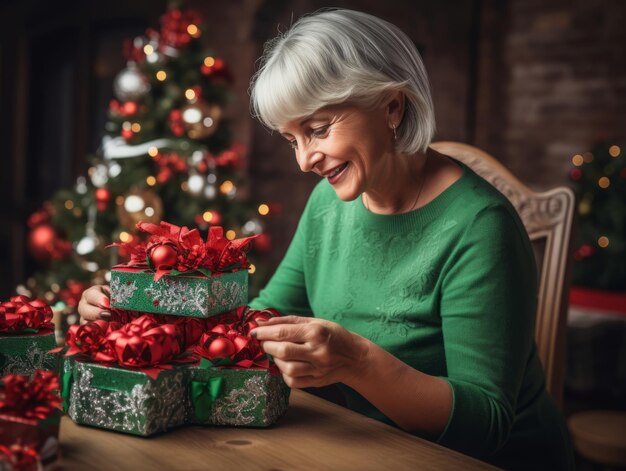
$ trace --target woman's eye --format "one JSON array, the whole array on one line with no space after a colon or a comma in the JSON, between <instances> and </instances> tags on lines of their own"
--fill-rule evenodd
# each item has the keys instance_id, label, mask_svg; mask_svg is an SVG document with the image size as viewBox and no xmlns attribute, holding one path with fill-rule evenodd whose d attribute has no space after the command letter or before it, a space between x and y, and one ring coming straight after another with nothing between
<instances>
[{"instance_id":1,"label":"woman's eye","mask_svg":"<svg viewBox=\"0 0 626 471\"><path fill-rule=\"evenodd\" d=\"M325 125L327 126L324 126L312 129L311 134L315 137L317 137L324 136L327 132L329 128L329 125Z\"/></svg>"}]
</instances>

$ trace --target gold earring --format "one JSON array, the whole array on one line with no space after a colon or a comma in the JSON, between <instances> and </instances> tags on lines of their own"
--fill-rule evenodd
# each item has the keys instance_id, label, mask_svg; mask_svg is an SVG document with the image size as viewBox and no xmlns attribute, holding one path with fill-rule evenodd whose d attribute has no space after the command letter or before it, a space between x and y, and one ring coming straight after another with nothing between
<instances>
[{"instance_id":1,"label":"gold earring","mask_svg":"<svg viewBox=\"0 0 626 471\"><path fill-rule=\"evenodd\" d=\"M394 140L397 140L396 126L394 123L392 126L394 138Z\"/></svg>"}]
</instances>

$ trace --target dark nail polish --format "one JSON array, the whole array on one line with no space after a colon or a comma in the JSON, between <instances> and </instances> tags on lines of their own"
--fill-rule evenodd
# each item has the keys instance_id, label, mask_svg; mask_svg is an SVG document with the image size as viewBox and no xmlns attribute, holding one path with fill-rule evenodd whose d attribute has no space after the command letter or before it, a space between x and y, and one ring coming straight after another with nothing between
<instances>
[{"instance_id":1,"label":"dark nail polish","mask_svg":"<svg viewBox=\"0 0 626 471\"><path fill-rule=\"evenodd\" d=\"M100 320L101 319L107 320L111 319L111 313L106 311L103 311L99 313Z\"/></svg>"}]
</instances>

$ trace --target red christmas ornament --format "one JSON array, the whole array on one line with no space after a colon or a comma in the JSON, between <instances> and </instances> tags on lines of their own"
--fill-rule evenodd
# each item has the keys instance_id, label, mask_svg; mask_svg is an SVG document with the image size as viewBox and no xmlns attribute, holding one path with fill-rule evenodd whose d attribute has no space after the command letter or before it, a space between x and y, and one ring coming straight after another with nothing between
<instances>
[{"instance_id":1,"label":"red christmas ornament","mask_svg":"<svg viewBox=\"0 0 626 471\"><path fill-rule=\"evenodd\" d=\"M136 102L132 101L126 101L122 106L122 114L125 116L132 116L136 114L138 110L138 106Z\"/></svg>"},{"instance_id":2,"label":"red christmas ornament","mask_svg":"<svg viewBox=\"0 0 626 471\"><path fill-rule=\"evenodd\" d=\"M57 245L58 236L54 228L48 224L41 224L30 231L28 237L27 246L33 258L40 262L46 262L52 259L53 253L56 243Z\"/></svg>"},{"instance_id":3,"label":"red christmas ornament","mask_svg":"<svg viewBox=\"0 0 626 471\"><path fill-rule=\"evenodd\" d=\"M128 140L132 139L132 138L134 135L133 131L130 129L122 129L121 134L121 135L124 139L128 141Z\"/></svg>"},{"instance_id":4,"label":"red christmas ornament","mask_svg":"<svg viewBox=\"0 0 626 471\"><path fill-rule=\"evenodd\" d=\"M580 180L582 176L582 172L580 169L576 168L575 168L570 171L570 178L574 181L578 181Z\"/></svg>"},{"instance_id":5,"label":"red christmas ornament","mask_svg":"<svg viewBox=\"0 0 626 471\"><path fill-rule=\"evenodd\" d=\"M182 111L178 109L173 109L175 110L171 110L169 117L169 126L171 131L175 136L180 137L184 136L185 131L184 124L182 118Z\"/></svg>"},{"instance_id":6,"label":"red christmas ornament","mask_svg":"<svg viewBox=\"0 0 626 471\"><path fill-rule=\"evenodd\" d=\"M102 212L106 209L111 198L111 194L109 190L105 188L98 188L95 192L95 197L98 211Z\"/></svg>"},{"instance_id":7,"label":"red christmas ornament","mask_svg":"<svg viewBox=\"0 0 626 471\"><path fill-rule=\"evenodd\" d=\"M163 266L167 266L171 267L177 265L177 259L178 255L176 250L173 246L166 244L158 245L151 249L148 255L154 267L158 269L158 267Z\"/></svg>"},{"instance_id":8,"label":"red christmas ornament","mask_svg":"<svg viewBox=\"0 0 626 471\"><path fill-rule=\"evenodd\" d=\"M270 250L271 248L271 238L268 234L262 233L254 240L254 246L258 251L262 252L266 252Z\"/></svg>"},{"instance_id":9,"label":"red christmas ornament","mask_svg":"<svg viewBox=\"0 0 626 471\"><path fill-rule=\"evenodd\" d=\"M227 358L234 354L236 350L236 348L232 341L227 338L223 337L219 337L212 341L207 350L211 358Z\"/></svg>"}]
</instances>

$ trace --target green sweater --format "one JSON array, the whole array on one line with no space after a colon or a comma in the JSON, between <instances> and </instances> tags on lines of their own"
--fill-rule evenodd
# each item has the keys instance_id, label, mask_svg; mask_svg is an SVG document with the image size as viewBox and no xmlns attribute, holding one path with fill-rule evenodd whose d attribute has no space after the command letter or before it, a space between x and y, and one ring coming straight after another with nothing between
<instances>
[{"instance_id":1,"label":"green sweater","mask_svg":"<svg viewBox=\"0 0 626 471\"><path fill-rule=\"evenodd\" d=\"M414 211L398 215L377 215L366 210L360 198L347 203L340 201L327 181L320 182L310 197L288 251L272 279L251 305L256 308L273 307L284 313L304 315L330 320L368 339L419 371L444 378L453 390L453 409L447 426L437 442L508 468L531 469L566 469L571 466L569 441L563 420L545 390L544 376L533 338L536 297L536 268L532 247L516 211L500 193L464 165L463 176L430 203ZM354 390L341 384L349 408L389 423L392 422Z\"/></svg>"}]
</instances>

